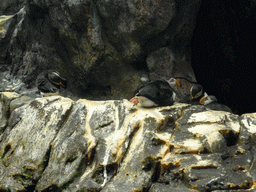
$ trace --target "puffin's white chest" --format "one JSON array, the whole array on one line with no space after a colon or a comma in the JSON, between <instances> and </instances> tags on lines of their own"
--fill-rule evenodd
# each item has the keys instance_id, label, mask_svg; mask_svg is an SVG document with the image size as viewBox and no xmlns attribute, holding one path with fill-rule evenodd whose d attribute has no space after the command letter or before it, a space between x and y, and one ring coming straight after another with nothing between
<instances>
[{"instance_id":1,"label":"puffin's white chest","mask_svg":"<svg viewBox=\"0 0 256 192\"><path fill-rule=\"evenodd\" d=\"M144 107L150 107L157 106L159 105L154 102L143 96L137 96L138 98L139 104Z\"/></svg>"}]
</instances>

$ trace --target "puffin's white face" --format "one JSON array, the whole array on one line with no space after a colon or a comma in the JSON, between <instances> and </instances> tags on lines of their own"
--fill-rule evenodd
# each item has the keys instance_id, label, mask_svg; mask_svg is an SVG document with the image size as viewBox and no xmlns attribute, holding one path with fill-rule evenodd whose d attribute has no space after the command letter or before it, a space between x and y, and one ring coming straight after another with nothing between
<instances>
[{"instance_id":1,"label":"puffin's white face","mask_svg":"<svg viewBox=\"0 0 256 192\"><path fill-rule=\"evenodd\" d=\"M172 88L179 88L180 86L180 84L178 80L174 78L172 78L167 81Z\"/></svg>"}]
</instances>

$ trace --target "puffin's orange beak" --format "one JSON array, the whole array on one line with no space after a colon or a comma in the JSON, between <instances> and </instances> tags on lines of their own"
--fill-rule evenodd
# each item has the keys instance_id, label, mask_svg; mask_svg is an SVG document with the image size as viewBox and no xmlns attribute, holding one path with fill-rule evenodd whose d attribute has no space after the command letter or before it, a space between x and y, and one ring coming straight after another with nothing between
<instances>
[{"instance_id":1,"label":"puffin's orange beak","mask_svg":"<svg viewBox=\"0 0 256 192\"><path fill-rule=\"evenodd\" d=\"M207 97L202 97L199 102L200 104L204 105L204 101L206 98Z\"/></svg>"},{"instance_id":2,"label":"puffin's orange beak","mask_svg":"<svg viewBox=\"0 0 256 192\"><path fill-rule=\"evenodd\" d=\"M60 82L59 81L59 85L63 87L64 89L65 87L65 85Z\"/></svg>"},{"instance_id":3,"label":"puffin's orange beak","mask_svg":"<svg viewBox=\"0 0 256 192\"><path fill-rule=\"evenodd\" d=\"M179 88L180 86L180 84L178 80L176 78L175 80L177 84L176 88Z\"/></svg>"},{"instance_id":4,"label":"puffin's orange beak","mask_svg":"<svg viewBox=\"0 0 256 192\"><path fill-rule=\"evenodd\" d=\"M136 106L138 103L138 97L134 97L130 99L129 102L134 103Z\"/></svg>"}]
</instances>

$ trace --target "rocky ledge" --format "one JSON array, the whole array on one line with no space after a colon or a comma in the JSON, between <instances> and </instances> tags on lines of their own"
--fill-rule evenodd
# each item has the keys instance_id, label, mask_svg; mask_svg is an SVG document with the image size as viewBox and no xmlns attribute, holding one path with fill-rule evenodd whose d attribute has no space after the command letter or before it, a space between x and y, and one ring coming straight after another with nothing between
<instances>
[{"instance_id":1,"label":"rocky ledge","mask_svg":"<svg viewBox=\"0 0 256 192\"><path fill-rule=\"evenodd\" d=\"M125 100L92 101L81 99L76 101L60 96L54 96L42 98L36 98L22 97L15 93L7 92L2 92L0 106L0 191L102 191L107 192L146 191L150 192L177 191L255 191L256 170L255 159L256 114L244 114L240 116L226 112L210 110L203 106L183 104L177 103L173 106L152 108L148 109L138 107Z\"/></svg>"}]
</instances>

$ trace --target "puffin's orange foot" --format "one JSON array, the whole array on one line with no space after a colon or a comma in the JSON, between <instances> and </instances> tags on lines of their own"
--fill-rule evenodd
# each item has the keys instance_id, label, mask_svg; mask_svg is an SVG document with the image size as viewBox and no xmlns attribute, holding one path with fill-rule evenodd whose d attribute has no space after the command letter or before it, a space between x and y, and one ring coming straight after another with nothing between
<instances>
[{"instance_id":1,"label":"puffin's orange foot","mask_svg":"<svg viewBox=\"0 0 256 192\"><path fill-rule=\"evenodd\" d=\"M131 102L135 104L136 106L138 103L138 97L134 97L130 99L129 102Z\"/></svg>"}]
</instances>

